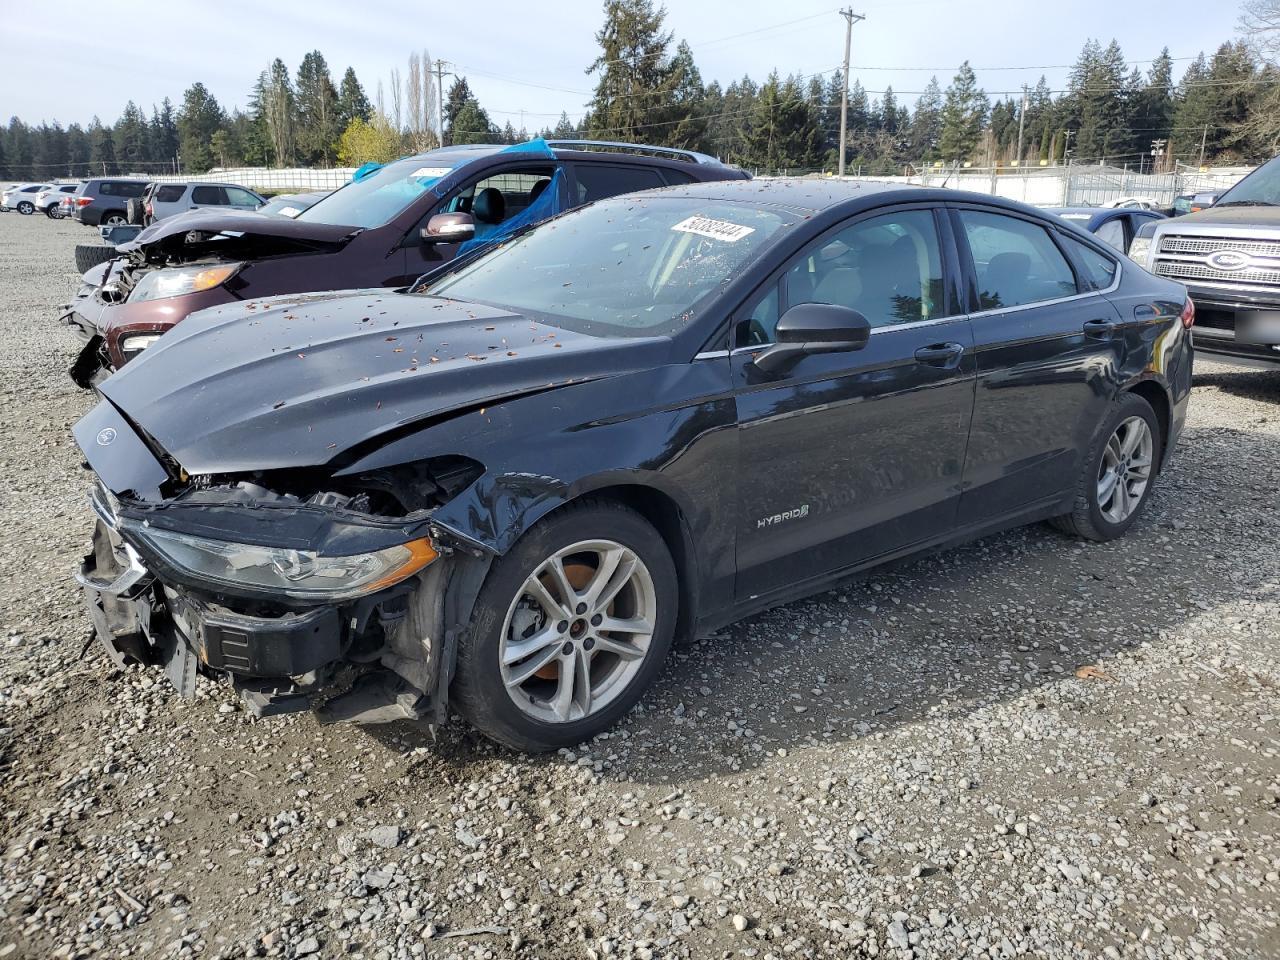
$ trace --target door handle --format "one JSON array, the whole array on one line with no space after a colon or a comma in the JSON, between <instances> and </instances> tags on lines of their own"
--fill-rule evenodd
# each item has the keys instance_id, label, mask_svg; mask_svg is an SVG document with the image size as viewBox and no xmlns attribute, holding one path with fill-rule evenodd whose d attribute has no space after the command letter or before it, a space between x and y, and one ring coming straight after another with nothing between
<instances>
[{"instance_id":1,"label":"door handle","mask_svg":"<svg viewBox=\"0 0 1280 960\"><path fill-rule=\"evenodd\" d=\"M948 342L919 348L915 351L914 356L918 362L949 369L953 368L958 365L964 353L965 349L961 343Z\"/></svg>"},{"instance_id":2,"label":"door handle","mask_svg":"<svg viewBox=\"0 0 1280 960\"><path fill-rule=\"evenodd\" d=\"M1086 335L1101 339L1106 339L1111 337L1115 332L1118 326L1116 322L1108 320L1092 320L1084 323L1083 328Z\"/></svg>"}]
</instances>

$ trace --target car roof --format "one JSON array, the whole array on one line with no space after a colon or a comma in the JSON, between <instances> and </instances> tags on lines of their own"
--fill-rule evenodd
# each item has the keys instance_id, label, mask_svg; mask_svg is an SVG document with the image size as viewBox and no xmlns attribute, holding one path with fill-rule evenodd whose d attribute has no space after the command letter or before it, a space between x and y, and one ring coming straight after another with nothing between
<instances>
[{"instance_id":1,"label":"car roof","mask_svg":"<svg viewBox=\"0 0 1280 960\"><path fill-rule=\"evenodd\" d=\"M642 144L631 144L584 140L552 140L547 142L547 147L557 159L607 163L643 163L655 165L717 170L732 169L715 158L694 152ZM479 158L485 158L502 153L509 153L512 159L537 159L537 152L532 152L523 156L509 144L457 144L402 158L446 164L451 167L457 167Z\"/></svg>"},{"instance_id":2,"label":"car roof","mask_svg":"<svg viewBox=\"0 0 1280 960\"><path fill-rule=\"evenodd\" d=\"M813 215L837 206L853 211L860 207L878 206L896 202L975 203L1025 214L1029 208L1025 205L999 197L965 191L890 182L828 178L757 178L748 180L714 180L632 193L624 196L669 196L777 206L805 215Z\"/></svg>"}]
</instances>

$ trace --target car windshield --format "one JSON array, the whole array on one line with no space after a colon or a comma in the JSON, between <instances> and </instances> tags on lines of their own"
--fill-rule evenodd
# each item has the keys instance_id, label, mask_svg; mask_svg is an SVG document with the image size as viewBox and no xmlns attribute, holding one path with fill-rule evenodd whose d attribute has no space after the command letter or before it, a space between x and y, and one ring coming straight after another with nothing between
<instances>
[{"instance_id":1,"label":"car windshield","mask_svg":"<svg viewBox=\"0 0 1280 960\"><path fill-rule=\"evenodd\" d=\"M453 168L428 159L420 157L401 160L389 164L360 180L349 183L301 213L296 219L304 221L369 228L379 227L389 222Z\"/></svg>"},{"instance_id":2,"label":"car windshield","mask_svg":"<svg viewBox=\"0 0 1280 960\"><path fill-rule=\"evenodd\" d=\"M772 236L798 219L794 214L774 208L680 196L643 198L625 197L600 202L540 226L419 291L433 296L482 302L583 333L619 338L674 333L696 316L701 305L715 295L767 247Z\"/></svg>"},{"instance_id":3,"label":"car windshield","mask_svg":"<svg viewBox=\"0 0 1280 960\"><path fill-rule=\"evenodd\" d=\"M1216 206L1243 205L1280 205L1280 157L1276 157L1264 164L1223 195Z\"/></svg>"}]
</instances>

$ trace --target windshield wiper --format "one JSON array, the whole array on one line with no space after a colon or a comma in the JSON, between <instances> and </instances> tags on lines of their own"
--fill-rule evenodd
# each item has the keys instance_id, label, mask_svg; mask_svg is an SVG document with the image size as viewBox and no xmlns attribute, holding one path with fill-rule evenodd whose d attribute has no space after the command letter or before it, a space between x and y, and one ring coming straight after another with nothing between
<instances>
[{"instance_id":1,"label":"windshield wiper","mask_svg":"<svg viewBox=\"0 0 1280 960\"><path fill-rule=\"evenodd\" d=\"M1214 205L1216 207L1244 206L1277 206L1280 204L1270 201L1250 199L1248 200L1240 200L1221 202Z\"/></svg>"}]
</instances>

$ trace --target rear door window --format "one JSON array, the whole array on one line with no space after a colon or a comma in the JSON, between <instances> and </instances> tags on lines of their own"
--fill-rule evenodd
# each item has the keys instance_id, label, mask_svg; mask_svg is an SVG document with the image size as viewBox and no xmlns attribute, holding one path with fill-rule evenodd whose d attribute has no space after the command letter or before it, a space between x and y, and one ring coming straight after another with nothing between
<instances>
[{"instance_id":1,"label":"rear door window","mask_svg":"<svg viewBox=\"0 0 1280 960\"><path fill-rule=\"evenodd\" d=\"M1071 238L1063 237L1063 241L1071 252L1084 272L1085 277L1095 290L1105 290L1114 282L1118 268L1117 262L1089 246Z\"/></svg>"},{"instance_id":2,"label":"rear door window","mask_svg":"<svg viewBox=\"0 0 1280 960\"><path fill-rule=\"evenodd\" d=\"M1012 216L963 209L958 214L972 256L979 294L978 309L983 311L1024 305L1076 295L1080 291L1071 267L1044 227Z\"/></svg>"},{"instance_id":3,"label":"rear door window","mask_svg":"<svg viewBox=\"0 0 1280 960\"><path fill-rule=\"evenodd\" d=\"M575 165L576 189L575 204L583 204L624 193L664 186L665 182L656 168L629 166L603 163L597 164L579 163Z\"/></svg>"},{"instance_id":4,"label":"rear door window","mask_svg":"<svg viewBox=\"0 0 1280 960\"><path fill-rule=\"evenodd\" d=\"M147 185L144 181L103 181L98 192L103 196L114 196L124 198L132 198L141 197Z\"/></svg>"},{"instance_id":5,"label":"rear door window","mask_svg":"<svg viewBox=\"0 0 1280 960\"><path fill-rule=\"evenodd\" d=\"M180 184L163 184L158 187L153 199L158 202L171 203L179 201L185 192L187 186Z\"/></svg>"},{"instance_id":6,"label":"rear door window","mask_svg":"<svg viewBox=\"0 0 1280 960\"><path fill-rule=\"evenodd\" d=\"M225 195L222 187L203 185L194 187L192 193L192 204L199 206L226 205Z\"/></svg>"},{"instance_id":7,"label":"rear door window","mask_svg":"<svg viewBox=\"0 0 1280 960\"><path fill-rule=\"evenodd\" d=\"M240 208L256 209L259 205L259 201L256 196L243 188L232 186L224 188L228 199L231 205Z\"/></svg>"}]
</instances>

